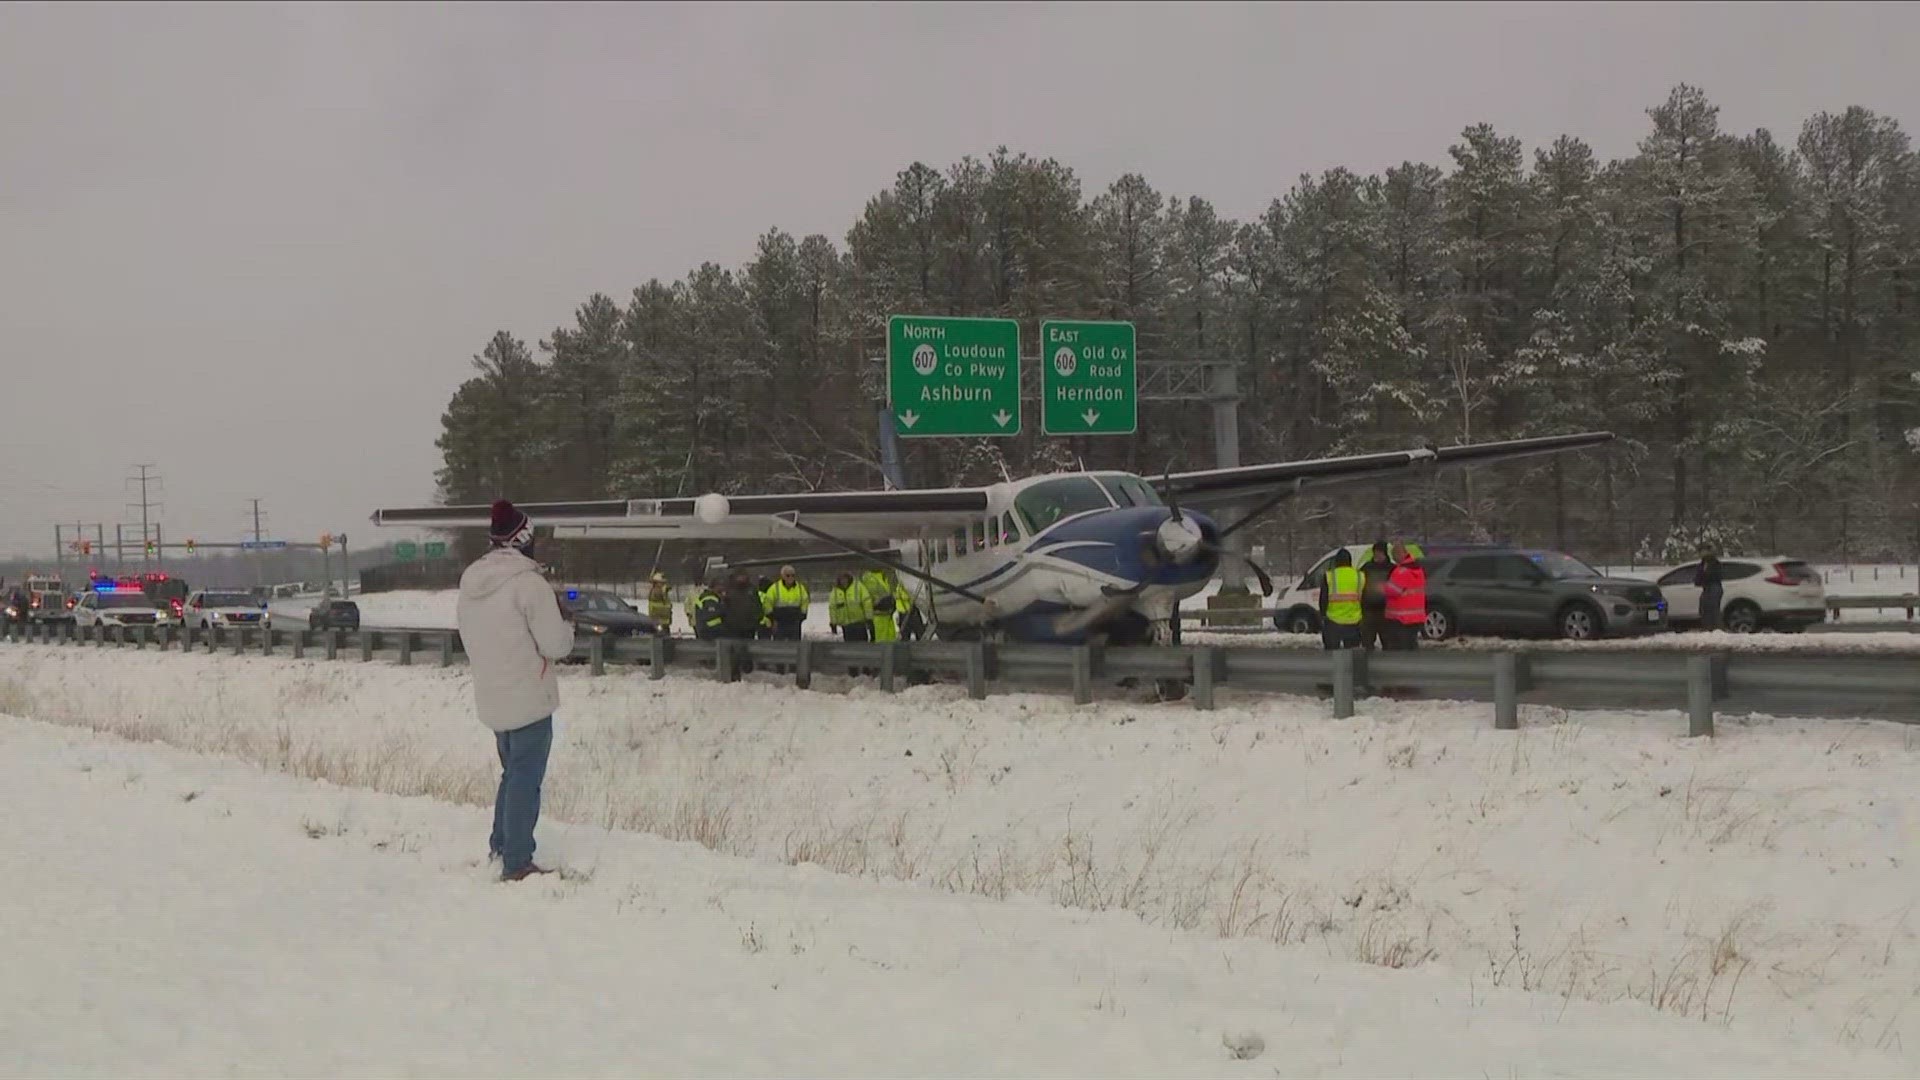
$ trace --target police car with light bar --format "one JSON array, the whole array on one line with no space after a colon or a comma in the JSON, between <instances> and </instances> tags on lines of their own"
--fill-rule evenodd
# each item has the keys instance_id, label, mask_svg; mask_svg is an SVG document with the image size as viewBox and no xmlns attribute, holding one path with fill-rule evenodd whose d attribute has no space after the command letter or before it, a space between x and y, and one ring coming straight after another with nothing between
<instances>
[{"instance_id":1,"label":"police car with light bar","mask_svg":"<svg viewBox=\"0 0 1920 1080\"><path fill-rule=\"evenodd\" d=\"M95 585L80 596L72 609L74 620L77 626L124 627L172 625L171 612L148 596L143 588L107 582Z\"/></svg>"}]
</instances>

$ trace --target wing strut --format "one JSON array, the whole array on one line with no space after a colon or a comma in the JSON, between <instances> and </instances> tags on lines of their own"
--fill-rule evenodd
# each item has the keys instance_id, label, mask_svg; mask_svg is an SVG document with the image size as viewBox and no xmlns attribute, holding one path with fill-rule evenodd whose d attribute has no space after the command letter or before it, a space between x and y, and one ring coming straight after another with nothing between
<instances>
[{"instance_id":1,"label":"wing strut","mask_svg":"<svg viewBox=\"0 0 1920 1080\"><path fill-rule=\"evenodd\" d=\"M987 597L901 562L884 559L856 545L799 521L797 512L774 515L776 519L802 533L839 548L860 559L902 572L912 577L926 581L942 589L986 606L992 603Z\"/></svg>"}]
</instances>

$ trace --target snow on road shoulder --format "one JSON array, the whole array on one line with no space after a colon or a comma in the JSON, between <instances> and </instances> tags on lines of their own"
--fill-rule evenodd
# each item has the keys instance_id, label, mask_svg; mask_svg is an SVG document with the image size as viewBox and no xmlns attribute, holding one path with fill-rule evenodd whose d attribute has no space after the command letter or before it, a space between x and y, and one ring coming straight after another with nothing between
<instances>
[{"instance_id":1,"label":"snow on road shoulder","mask_svg":"<svg viewBox=\"0 0 1920 1080\"><path fill-rule=\"evenodd\" d=\"M808 693L761 675L731 686L683 673L655 683L627 672L597 679L568 670L546 806L555 820L698 841L719 850L997 898L1026 895L1086 909L1125 911L1156 927L1286 944L1316 956L1449 970L1457 986L1543 987L1578 1000L1645 1003L1698 1020L1743 1022L1857 1047L1920 1047L1920 1013L1907 1007L1920 980L1920 931L1910 918L1920 870L1909 849L1920 796L1912 781L1920 729L1890 723L1722 717L1716 740L1688 740L1679 714L1524 709L1519 732L1493 732L1485 705L1364 701L1355 720L1332 722L1322 701L1225 694L1215 713L1129 700L1112 691L1084 709L1053 695L1009 694L974 703L952 685L886 692L823 671ZM233 756L269 769L387 792L487 806L497 777L493 749L473 720L465 669L17 646L0 649L0 711Z\"/></svg>"},{"instance_id":2,"label":"snow on road shoulder","mask_svg":"<svg viewBox=\"0 0 1920 1080\"><path fill-rule=\"evenodd\" d=\"M397 590L388 592L357 593L351 598L360 609L362 623L368 627L451 628L456 626L457 590ZM314 597L274 600L270 606L276 620L291 620L291 624L305 625L311 610L319 601Z\"/></svg>"},{"instance_id":3,"label":"snow on road shoulder","mask_svg":"<svg viewBox=\"0 0 1920 1080\"><path fill-rule=\"evenodd\" d=\"M17 1074L829 1075L1368 1076L1382 1075L1899 1076L1905 1064L1890 1057L1662 1016L1645 1007L1588 1005L1512 990L1473 989L1434 971L1395 972L1321 960L1296 950L1155 931L1124 915L1075 913L1032 902L996 903L723 857L693 846L583 828L545 828L542 851L569 873L506 887L473 857L488 827L484 811L270 776L233 763L0 717L0 811L8 819L15 873L0 895L0 918L34 932L14 935L0 997L0 1073ZM1226 1044L1263 1050L1239 1061Z\"/></svg>"}]
</instances>

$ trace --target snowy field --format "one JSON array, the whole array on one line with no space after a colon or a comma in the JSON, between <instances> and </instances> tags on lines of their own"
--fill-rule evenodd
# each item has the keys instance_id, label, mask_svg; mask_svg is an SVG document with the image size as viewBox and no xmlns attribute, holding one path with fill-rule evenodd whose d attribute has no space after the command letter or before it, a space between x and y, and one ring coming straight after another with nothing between
<instances>
[{"instance_id":1,"label":"snowy field","mask_svg":"<svg viewBox=\"0 0 1920 1080\"><path fill-rule=\"evenodd\" d=\"M569 869L561 878L498 886L472 855L488 824L482 810L265 774L241 765L0 716L0 795L20 872L0 894L0 915L14 928L0 997L0 1075L841 1076L1897 1076L1908 1066L1897 1054L1834 1047L1811 1035L1684 1021L1635 1004L1595 1005L1469 982L1442 968L1391 972L1251 939L1224 941L1152 928L1124 914L1075 912L1028 900L1002 903L715 855L696 846L583 827L545 829L545 849Z\"/></svg>"},{"instance_id":2,"label":"snowy field","mask_svg":"<svg viewBox=\"0 0 1920 1080\"><path fill-rule=\"evenodd\" d=\"M1706 1041L1726 1027L1832 1048L1820 1075L1891 1060L1893 1073L1920 1073L1920 860L1912 841L1920 821L1920 729L1885 723L1721 718L1716 740L1686 740L1678 713L1573 713L1524 706L1521 732L1493 732L1484 706L1366 701L1355 721L1331 722L1322 702L1223 695L1217 713L1113 699L1077 708L1058 696L1008 695L971 703L954 687L926 686L890 696L840 677L805 693L759 678L728 686L693 677L592 679L566 671L547 813L577 830L547 833L548 852L618 893L598 868L609 829L695 841L719 852L991 899L1023 898L1116 916L1106 922L1048 912L1051 925L1095 927L1231 961L1221 1000L1286 1001L1294 989L1249 997L1240 977L1350 962L1417 971L1400 985L1419 1000L1416 1058L1369 1057L1409 1049L1348 1028L1315 1054L1286 1058L1283 1073L1481 1071L1420 1031L1437 1001L1476 1001L1515 988L1551 995L1582 1017L1581 1002L1690 1019ZM463 670L18 646L0 649L0 712L228 756L295 777L476 807L490 804L496 772L491 743L473 719ZM1088 979L1088 998L1217 1043L1186 998L1214 993L1213 975L1111 976L1111 964L1153 955L1079 936L1097 966L1026 943ZM1105 1070L1105 1045L1023 1063L892 1058L865 1071ZM387 802L337 816L358 846L408 844ZM469 839L438 831L419 841L443 870L484 840L477 815L457 816ZM1205 1071L1208 1060L1145 1048L1111 1059L1126 1071ZM886 893L976 927L988 909L911 891ZM930 979L970 953L956 942L912 961ZM770 952L789 950L805 921L752 930ZM1678 1070L1747 1074L1752 1059L1710 1055ZM1553 1072L1553 1063L1528 1059L1488 1067L1491 1075ZM906 963L879 930L857 954ZM1055 975L1010 976L1007 987L1060 986ZM1602 1054L1569 1069L1590 1076L1613 1060ZM800 1058L794 1068L842 1069L824 1059ZM1637 1034L1612 1050L1652 1052Z\"/></svg>"}]
</instances>

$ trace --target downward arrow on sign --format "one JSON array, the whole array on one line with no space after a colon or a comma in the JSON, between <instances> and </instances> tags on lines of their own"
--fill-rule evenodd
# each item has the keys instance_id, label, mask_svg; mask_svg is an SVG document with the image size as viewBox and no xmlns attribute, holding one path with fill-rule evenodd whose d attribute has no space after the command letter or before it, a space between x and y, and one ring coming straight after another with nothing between
<instances>
[{"instance_id":1,"label":"downward arrow on sign","mask_svg":"<svg viewBox=\"0 0 1920 1080\"><path fill-rule=\"evenodd\" d=\"M998 426L1005 427L1012 417L1012 415L1003 409L992 416Z\"/></svg>"},{"instance_id":2,"label":"downward arrow on sign","mask_svg":"<svg viewBox=\"0 0 1920 1080\"><path fill-rule=\"evenodd\" d=\"M1090 408L1081 416L1089 427L1094 426L1101 414L1097 411Z\"/></svg>"},{"instance_id":3,"label":"downward arrow on sign","mask_svg":"<svg viewBox=\"0 0 1920 1080\"><path fill-rule=\"evenodd\" d=\"M920 417L913 410L909 410L899 414L899 418L903 426L910 429L915 425Z\"/></svg>"}]
</instances>

